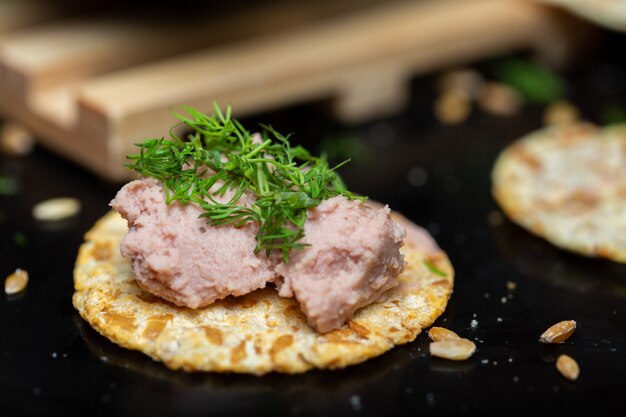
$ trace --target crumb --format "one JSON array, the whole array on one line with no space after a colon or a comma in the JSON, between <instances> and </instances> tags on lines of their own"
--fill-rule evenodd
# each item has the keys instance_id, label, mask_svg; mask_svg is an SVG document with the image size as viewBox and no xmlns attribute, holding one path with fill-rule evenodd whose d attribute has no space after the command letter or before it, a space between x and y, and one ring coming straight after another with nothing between
<instances>
[{"instance_id":1,"label":"crumb","mask_svg":"<svg viewBox=\"0 0 626 417\"><path fill-rule=\"evenodd\" d=\"M492 226L500 226L503 222L504 219L502 213L498 211L495 210L490 212L487 216L487 222Z\"/></svg>"},{"instance_id":2,"label":"crumb","mask_svg":"<svg viewBox=\"0 0 626 417\"><path fill-rule=\"evenodd\" d=\"M433 393L431 392L430 392L426 394L426 399L428 406L432 406L431 407L435 405L435 398Z\"/></svg>"}]
</instances>

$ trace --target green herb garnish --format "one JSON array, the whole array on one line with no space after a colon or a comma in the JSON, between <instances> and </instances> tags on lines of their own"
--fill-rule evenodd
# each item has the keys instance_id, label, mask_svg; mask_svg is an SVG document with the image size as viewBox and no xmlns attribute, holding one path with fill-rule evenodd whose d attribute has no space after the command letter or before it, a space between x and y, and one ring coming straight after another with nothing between
<instances>
[{"instance_id":1,"label":"green herb garnish","mask_svg":"<svg viewBox=\"0 0 626 417\"><path fill-rule=\"evenodd\" d=\"M435 274L443 277L447 277L447 275L445 272L438 268L431 262L427 260L423 260L423 263L429 270L430 271Z\"/></svg>"},{"instance_id":2,"label":"green herb garnish","mask_svg":"<svg viewBox=\"0 0 626 417\"><path fill-rule=\"evenodd\" d=\"M566 83L559 75L545 67L537 63L517 58L509 58L496 64L494 69L496 77L501 81L516 89L524 98L528 102L535 104L547 104L564 96L566 88Z\"/></svg>"},{"instance_id":3,"label":"green herb garnish","mask_svg":"<svg viewBox=\"0 0 626 417\"><path fill-rule=\"evenodd\" d=\"M25 247L27 244L27 239L26 235L22 232L18 231L13 234L13 239L16 245L20 247Z\"/></svg>"},{"instance_id":4,"label":"green herb garnish","mask_svg":"<svg viewBox=\"0 0 626 417\"><path fill-rule=\"evenodd\" d=\"M17 179L13 177L9 176L0 175L0 195L12 195L16 194L19 188Z\"/></svg>"},{"instance_id":5,"label":"green herb garnish","mask_svg":"<svg viewBox=\"0 0 626 417\"><path fill-rule=\"evenodd\" d=\"M600 116L601 116L602 123L606 125L623 123L626 122L626 110L624 107L617 105L611 105L603 110Z\"/></svg>"},{"instance_id":6,"label":"green herb garnish","mask_svg":"<svg viewBox=\"0 0 626 417\"><path fill-rule=\"evenodd\" d=\"M288 136L283 136L268 125L261 125L260 140L253 140L253 136L236 120L231 118L231 107L224 113L214 104L214 115L209 116L189 107L184 107L189 116L176 114L177 118L192 131L184 141L170 130L170 139L149 139L138 145L140 153L126 157L132 162L125 165L145 176L153 177L163 182L167 204L175 200L183 204L196 203L206 211L201 216L206 218L210 224L242 226L251 221L259 225L255 253L264 250L267 256L273 250L281 250L284 261L288 262L289 251L294 248L301 248L306 245L298 242L304 235L303 229L306 218L306 209L319 205L321 201L339 195L352 199L360 199L346 189L336 169L347 161L330 169L325 158L313 156L301 146L291 147ZM238 204L245 192L253 192L257 200L248 206ZM229 190L233 196L225 203L217 201L216 197L223 197Z\"/></svg>"}]
</instances>

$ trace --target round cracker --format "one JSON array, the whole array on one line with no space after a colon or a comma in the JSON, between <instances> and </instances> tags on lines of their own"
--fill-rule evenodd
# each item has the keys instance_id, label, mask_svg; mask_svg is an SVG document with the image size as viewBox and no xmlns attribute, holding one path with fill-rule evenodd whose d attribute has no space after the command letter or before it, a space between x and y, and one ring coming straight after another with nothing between
<instances>
[{"instance_id":1,"label":"round cracker","mask_svg":"<svg viewBox=\"0 0 626 417\"><path fill-rule=\"evenodd\" d=\"M410 342L442 313L452 292L453 270L447 257L441 250L423 252L411 241L403 249L408 265L399 278L399 286L386 292L377 302L359 310L352 319L340 329L324 334L318 333L308 326L297 302L292 298L280 298L274 288L265 288L241 297L228 297L204 308L194 309L179 307L142 290L136 283L128 260L120 256L119 243L127 231L126 221L112 211L101 219L86 235L86 240L80 248L74 273L75 289L73 304L83 318L101 334L123 347L138 350L174 369L261 374L270 372L301 373L313 368L334 369L362 362L389 350L395 345Z\"/></svg>"},{"instance_id":2,"label":"round cracker","mask_svg":"<svg viewBox=\"0 0 626 417\"><path fill-rule=\"evenodd\" d=\"M493 195L507 216L515 222L559 247L588 256L604 257L619 262L626 262L626 174L626 126L617 126L601 129L589 124L576 124L547 128L533 133L517 141L504 150L497 160L492 173Z\"/></svg>"},{"instance_id":3,"label":"round cracker","mask_svg":"<svg viewBox=\"0 0 626 417\"><path fill-rule=\"evenodd\" d=\"M626 31L626 3L622 0L543 0L546 2L564 7L582 17L590 20L605 27L621 31Z\"/></svg>"}]
</instances>

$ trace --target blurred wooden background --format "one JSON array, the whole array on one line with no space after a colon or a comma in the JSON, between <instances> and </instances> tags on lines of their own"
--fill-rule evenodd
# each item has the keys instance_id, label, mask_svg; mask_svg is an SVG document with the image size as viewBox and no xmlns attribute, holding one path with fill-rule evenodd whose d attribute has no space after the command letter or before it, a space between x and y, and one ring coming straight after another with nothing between
<instances>
[{"instance_id":1,"label":"blurred wooden background","mask_svg":"<svg viewBox=\"0 0 626 417\"><path fill-rule=\"evenodd\" d=\"M0 2L0 113L4 118L18 122L34 133L41 143L111 180L124 180L131 174L122 165L127 154L135 152L134 144L147 137L163 137L176 121L172 114L180 104L210 110L212 101L233 105L237 117L313 100L330 99L335 116L348 124L387 115L401 109L408 97L407 81L418 75L512 51L529 50L556 65L566 61L572 50L578 23L557 10L528 0L357 0L277 1L247 4L215 14L204 8L201 12L151 16L145 13L88 12L78 7L64 7L47 1L19 0Z\"/></svg>"}]
</instances>

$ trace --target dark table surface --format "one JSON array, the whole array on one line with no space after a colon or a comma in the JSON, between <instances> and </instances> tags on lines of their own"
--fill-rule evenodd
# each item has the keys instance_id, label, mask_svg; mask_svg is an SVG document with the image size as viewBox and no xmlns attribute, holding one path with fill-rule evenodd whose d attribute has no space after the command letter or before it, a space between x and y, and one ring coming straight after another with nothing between
<instances>
[{"instance_id":1,"label":"dark table surface","mask_svg":"<svg viewBox=\"0 0 626 417\"><path fill-rule=\"evenodd\" d=\"M415 79L411 104L399 116L348 128L334 123L324 112L322 102L258 116L284 132L295 131L294 139L317 149L320 143L335 143L331 152L352 154L354 161L341 172L352 189L386 203L428 229L448 253L456 270L455 290L445 313L435 322L475 341L479 349L471 359L457 363L429 357L427 335L365 363L337 371L315 371L295 376L273 374L262 377L174 372L136 352L121 349L91 329L71 307L73 264L85 231L109 209L107 205L120 184L110 184L58 156L38 147L28 157L1 158L1 175L16 179L19 188L15 194L0 196L0 278L19 268L28 270L31 280L25 293L0 297L0 415L38 414L129 415L418 415L422 413L481 412L519 415L546 409L556 412L609 411L625 413L626 400L626 266L565 253L506 220L498 226L487 221L498 209L490 194L490 169L499 151L510 142L541 125L542 106L526 106L520 114L506 118L490 116L475 108L469 122L457 127L442 126L432 118L433 78ZM568 97L579 106L584 117L600 123L605 106L626 105L624 68L623 39L615 34L593 60L568 73ZM50 225L32 219L31 207L42 199L69 195L82 201L82 211L73 219ZM542 331L557 321L575 319L579 324L574 336L563 345L543 345L537 340ZM581 376L577 382L566 381L555 369L555 358L563 352L575 357L581 366ZM507 290L507 281L516 282L517 289Z\"/></svg>"}]
</instances>

